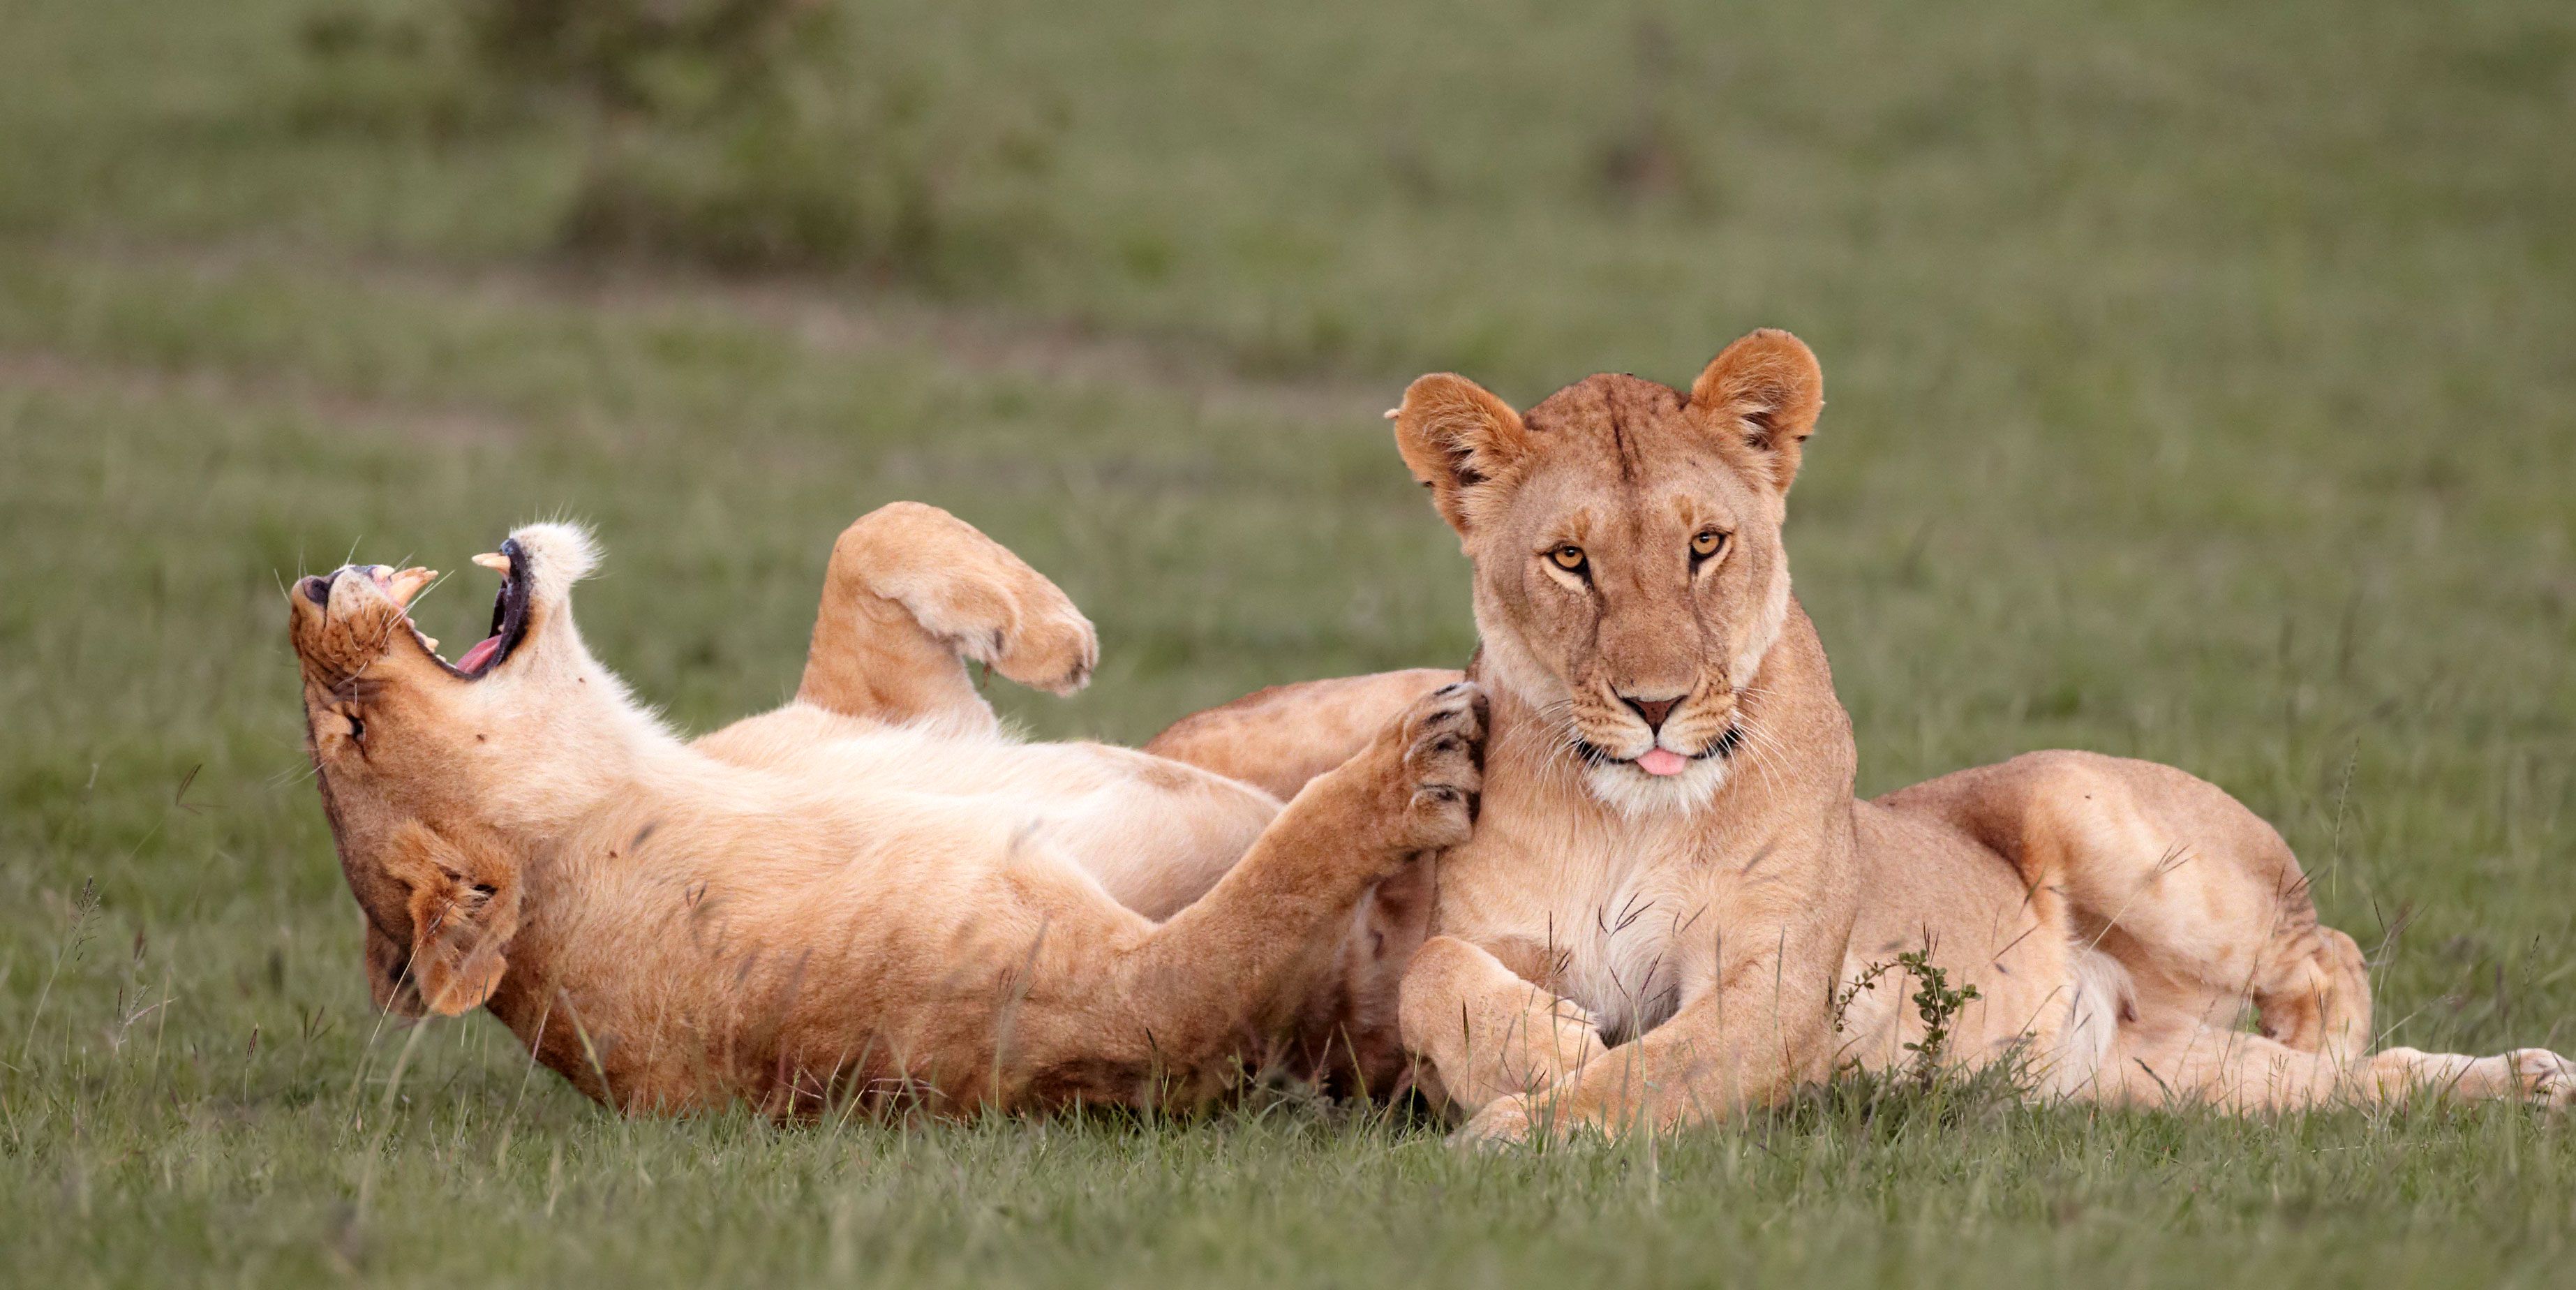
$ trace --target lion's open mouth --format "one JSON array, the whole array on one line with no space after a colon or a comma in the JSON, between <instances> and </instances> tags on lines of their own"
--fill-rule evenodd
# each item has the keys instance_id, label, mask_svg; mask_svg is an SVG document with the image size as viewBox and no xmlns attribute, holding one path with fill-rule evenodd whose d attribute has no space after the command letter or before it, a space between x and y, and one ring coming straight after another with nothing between
<instances>
[{"instance_id":1,"label":"lion's open mouth","mask_svg":"<svg viewBox=\"0 0 2576 1290\"><path fill-rule=\"evenodd\" d=\"M528 625L531 577L527 555L515 538L504 542L499 552L475 556L473 562L501 573L503 583L496 594L488 634L452 663L438 654L439 641L422 631L409 615L409 605L422 590L436 582L439 574L426 568L389 569L380 565L343 570L341 574L357 573L369 578L401 610L403 623L432 657L451 673L463 679L480 679L508 658L524 638ZM319 604L327 604L328 579L308 579L307 594Z\"/></svg>"},{"instance_id":2,"label":"lion's open mouth","mask_svg":"<svg viewBox=\"0 0 2576 1290\"><path fill-rule=\"evenodd\" d=\"M525 635L528 624L530 578L526 554L516 539L507 539L498 553L475 557L477 562L502 573L502 584L496 594L488 634L451 665L449 669L469 679L483 675L509 656Z\"/></svg>"}]
</instances>

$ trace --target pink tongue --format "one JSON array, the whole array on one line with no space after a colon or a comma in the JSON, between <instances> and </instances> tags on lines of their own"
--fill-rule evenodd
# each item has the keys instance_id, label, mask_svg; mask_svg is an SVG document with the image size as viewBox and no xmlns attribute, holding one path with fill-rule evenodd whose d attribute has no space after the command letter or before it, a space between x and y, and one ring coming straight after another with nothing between
<instances>
[{"instance_id":1,"label":"pink tongue","mask_svg":"<svg viewBox=\"0 0 2576 1290\"><path fill-rule=\"evenodd\" d=\"M474 645L455 665L459 671L471 673L488 661L498 650L501 639L497 636L488 637Z\"/></svg>"},{"instance_id":2,"label":"pink tongue","mask_svg":"<svg viewBox=\"0 0 2576 1290\"><path fill-rule=\"evenodd\" d=\"M1648 773L1658 776L1669 776L1679 774L1686 768L1686 759L1677 753L1658 746L1639 757L1635 763Z\"/></svg>"}]
</instances>

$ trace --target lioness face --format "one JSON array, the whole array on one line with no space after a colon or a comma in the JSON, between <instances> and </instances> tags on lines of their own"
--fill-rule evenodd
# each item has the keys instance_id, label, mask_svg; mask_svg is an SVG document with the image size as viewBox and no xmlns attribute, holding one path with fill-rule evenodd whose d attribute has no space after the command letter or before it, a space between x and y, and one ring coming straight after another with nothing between
<instances>
[{"instance_id":1,"label":"lioness face","mask_svg":"<svg viewBox=\"0 0 2576 1290\"><path fill-rule=\"evenodd\" d=\"M1597 375L1560 391L1522 415L1465 378L1441 373L1415 381L1397 414L1399 447L1472 558L1475 614L1493 680L1564 727L1565 750L1597 798L1630 812L1696 808L1714 796L1746 734L1742 701L1788 614L1790 579L1781 534L1786 494L1821 403L1821 375L1808 348L1785 332L1761 331L1737 341L1708 366L1689 394L1627 375Z\"/></svg>"},{"instance_id":2,"label":"lioness face","mask_svg":"<svg viewBox=\"0 0 2576 1290\"><path fill-rule=\"evenodd\" d=\"M476 559L502 573L489 636L449 663L410 619L406 607L437 575L426 569L360 565L300 579L289 592L290 640L301 665L309 751L348 883L366 916L370 989L380 1006L416 1014L423 1002L442 1011L459 1011L457 991L423 960L475 910L450 907L493 903L506 880L487 873L508 850L510 824L578 795L565 781L565 756L579 757L585 690L598 684L613 707L614 680L591 681L587 656L569 622L565 591L591 561L586 538L561 526L541 526L515 534L497 554Z\"/></svg>"}]
</instances>

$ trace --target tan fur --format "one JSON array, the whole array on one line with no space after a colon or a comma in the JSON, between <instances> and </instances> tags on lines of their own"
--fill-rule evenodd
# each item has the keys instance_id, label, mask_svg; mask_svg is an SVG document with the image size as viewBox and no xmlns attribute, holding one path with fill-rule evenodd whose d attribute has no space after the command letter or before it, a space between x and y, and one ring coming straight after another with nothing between
<instances>
[{"instance_id":1,"label":"tan fur","mask_svg":"<svg viewBox=\"0 0 2576 1290\"><path fill-rule=\"evenodd\" d=\"M1314 776L1337 765L1384 722L1384 713L1400 709L1425 693L1462 679L1454 670L1416 669L1266 689L1176 722L1144 746L1143 752L1187 763L1257 786L1284 800Z\"/></svg>"},{"instance_id":2,"label":"tan fur","mask_svg":"<svg viewBox=\"0 0 2576 1290\"><path fill-rule=\"evenodd\" d=\"M2040 1093L2108 1100L2198 1102L2242 1110L2401 1095L2419 1089L2564 1102L2576 1093L2576 1067L2540 1049L2484 1059L2368 1049L2371 1000L2362 961L2350 938L2319 925L2298 865L2275 831L2220 790L2170 767L2081 753L2041 753L1935 780L1870 803L1851 799L1855 750L1816 635L1791 595L1781 529L1786 497L1821 405L1821 374L1804 344L1769 330L1730 345L1684 394L1628 376L1595 375L1521 414L1456 375L1418 380L1397 415L1397 446L1471 557L1481 648L1468 673L1493 693L1484 804L1474 839L1440 859L1434 929L1401 986L1402 1036L1466 1112L1470 1139L1678 1124L1765 1102L1846 1062L1884 1070L1911 1061L1925 1029L1897 956L1923 948L1954 984L1976 986L1946 1056L1954 1065L2021 1062ZM1388 708L1363 683L1280 688L1230 726L1228 773L1283 790L1333 749L1301 746L1295 764L1260 765L1272 727L1357 729ZM1635 760L1656 747L1693 759L1679 775L1648 776ZM1694 565L1688 543L1709 530L1728 534L1722 553ZM1569 545L1584 554L1579 572L1551 559ZM2264 1033L2238 1027L2250 1005Z\"/></svg>"},{"instance_id":3,"label":"tan fur","mask_svg":"<svg viewBox=\"0 0 2576 1290\"><path fill-rule=\"evenodd\" d=\"M383 1007L451 1014L488 1006L542 1061L594 1097L625 1110L675 1112L745 1098L775 1116L811 1115L829 1107L1046 1108L1076 1101L1185 1104L1231 1088L1248 1065L1388 1081L1402 1054L1388 1040L1354 1045L1354 1031L1392 1036L1396 974L1418 940L1429 902L1425 853L1464 838L1475 791L1484 699L1473 686L1421 687L1380 709L1403 714L1350 742L1356 754L1300 786L1291 802L1161 757L1091 744L1020 744L1002 735L962 660L1059 692L1081 685L1097 657L1092 628L1052 584L969 526L931 507L896 505L861 520L836 545L802 690L791 704L685 744L636 703L581 642L569 595L594 558L583 534L557 525L520 530L509 548L527 587L527 633L493 667L470 678L436 660L400 607L425 577L368 566L301 581L288 598L315 767L348 880L365 914L370 989Z\"/></svg>"}]
</instances>

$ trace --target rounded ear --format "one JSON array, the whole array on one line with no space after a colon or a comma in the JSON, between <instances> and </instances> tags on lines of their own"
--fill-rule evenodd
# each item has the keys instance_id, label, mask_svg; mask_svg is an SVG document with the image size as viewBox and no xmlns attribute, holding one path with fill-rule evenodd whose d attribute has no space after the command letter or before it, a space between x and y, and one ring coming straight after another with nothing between
<instances>
[{"instance_id":1,"label":"rounded ear","mask_svg":"<svg viewBox=\"0 0 2576 1290\"><path fill-rule=\"evenodd\" d=\"M1814 432L1822 404L1820 365L1809 348L1788 331L1764 328L1736 340L1709 363L1692 387L1689 404L1712 429L1735 435L1766 463L1780 492L1787 492L1798 472L1804 441Z\"/></svg>"},{"instance_id":2,"label":"rounded ear","mask_svg":"<svg viewBox=\"0 0 2576 1290\"><path fill-rule=\"evenodd\" d=\"M1408 387L1401 405L1394 413L1397 448L1417 481L1432 491L1435 505L1452 528L1465 537L1474 526L1479 506L1496 496L1535 446L1518 413L1498 397L1461 375L1438 373L1420 377Z\"/></svg>"},{"instance_id":3,"label":"rounded ear","mask_svg":"<svg viewBox=\"0 0 2576 1290\"><path fill-rule=\"evenodd\" d=\"M517 930L521 887L517 865L501 848L482 838L450 839L415 821L406 821L388 842L384 871L407 888L413 940L408 950L408 974L422 1004L439 1015L457 1015L483 1005L497 988L509 967L502 952ZM375 963L371 936L371 971Z\"/></svg>"}]
</instances>

